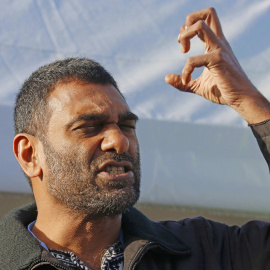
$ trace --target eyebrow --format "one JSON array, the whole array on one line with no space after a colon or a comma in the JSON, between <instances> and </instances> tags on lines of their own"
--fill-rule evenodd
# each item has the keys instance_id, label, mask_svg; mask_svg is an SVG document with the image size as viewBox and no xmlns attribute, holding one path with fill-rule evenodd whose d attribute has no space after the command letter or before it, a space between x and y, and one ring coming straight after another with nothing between
<instances>
[{"instance_id":1,"label":"eyebrow","mask_svg":"<svg viewBox=\"0 0 270 270\"><path fill-rule=\"evenodd\" d=\"M119 121L133 120L137 122L139 119L139 117L135 114L131 112L125 112L127 113L120 114L119 117Z\"/></svg>"},{"instance_id":2,"label":"eyebrow","mask_svg":"<svg viewBox=\"0 0 270 270\"><path fill-rule=\"evenodd\" d=\"M66 125L68 129L69 128L73 125L78 122L85 121L93 121L100 120L104 121L108 120L110 116L106 114L98 113L95 113L91 114L85 114L81 115L74 119ZM133 120L137 122L139 119L139 117L135 114L131 112L126 112L122 114L118 115L119 121L126 121Z\"/></svg>"}]
</instances>

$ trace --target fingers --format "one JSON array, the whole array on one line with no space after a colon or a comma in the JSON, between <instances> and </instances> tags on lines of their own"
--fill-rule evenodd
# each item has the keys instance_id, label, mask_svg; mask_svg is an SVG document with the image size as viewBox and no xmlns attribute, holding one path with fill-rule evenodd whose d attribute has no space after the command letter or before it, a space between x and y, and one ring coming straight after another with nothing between
<instances>
[{"instance_id":1,"label":"fingers","mask_svg":"<svg viewBox=\"0 0 270 270\"><path fill-rule=\"evenodd\" d=\"M186 23L187 27L188 27L194 24L198 21L205 21L205 22L211 29L215 34L217 37L221 39L224 38L221 25L218 17L216 12L214 8L210 7L199 11L194 12L190 14L186 17Z\"/></svg>"},{"instance_id":2,"label":"fingers","mask_svg":"<svg viewBox=\"0 0 270 270\"><path fill-rule=\"evenodd\" d=\"M231 52L229 46L224 38L221 26L215 9L211 8L206 9L189 14L186 19L186 24L182 25L178 39L181 44L181 48L184 53L188 52L190 49L190 40L196 35L204 42L205 50L205 54L188 58L181 75L168 74L165 81L181 91L196 92L195 88L198 88L200 80L192 80L191 75L195 68L206 66L205 67L213 72L213 68L217 67L227 59L226 55Z\"/></svg>"},{"instance_id":3,"label":"fingers","mask_svg":"<svg viewBox=\"0 0 270 270\"><path fill-rule=\"evenodd\" d=\"M205 54L188 58L182 72L181 81L182 87L188 85L191 81L191 75L195 68L204 66L209 68L213 63L213 59L216 59L216 56L220 55L220 50L226 51L228 50L222 30L216 11L212 8L209 8L189 14L186 19L186 23L181 27L179 36L177 41L181 43L181 48L184 53L188 52L190 49L190 41L193 37L197 35L204 43L205 49Z\"/></svg>"},{"instance_id":4,"label":"fingers","mask_svg":"<svg viewBox=\"0 0 270 270\"><path fill-rule=\"evenodd\" d=\"M215 52L207 54L190 57L188 58L186 63L182 71L182 83L183 85L187 85L191 80L191 75L195 68L203 67L203 66L207 67L207 68L212 66L221 61L221 54L219 50L216 50Z\"/></svg>"},{"instance_id":5,"label":"fingers","mask_svg":"<svg viewBox=\"0 0 270 270\"><path fill-rule=\"evenodd\" d=\"M188 39L189 38L185 38L183 37L183 33L187 28L187 27L185 24L181 26L179 35L178 37L178 41L181 45L181 49L183 53L188 52L190 49L190 40L192 37Z\"/></svg>"},{"instance_id":6,"label":"fingers","mask_svg":"<svg viewBox=\"0 0 270 270\"><path fill-rule=\"evenodd\" d=\"M166 82L179 90L187 92L192 92L193 94L194 87L193 87L196 83L196 79L191 79L192 72L193 72L195 68L203 67L203 66L207 67L213 65L214 62L219 61L218 59L218 55L215 51L215 53L207 54L191 57L189 57L182 71L182 76L177 74L168 74L165 78Z\"/></svg>"},{"instance_id":7,"label":"fingers","mask_svg":"<svg viewBox=\"0 0 270 270\"><path fill-rule=\"evenodd\" d=\"M181 27L179 36L177 41L181 43L181 48L184 53L188 52L190 49L190 41L196 34L205 44L206 52L212 49L211 48L215 49L217 47L214 45L220 46L221 40L226 41L222 31L221 25L218 18L217 14L214 8L209 8L189 14L186 19L186 23Z\"/></svg>"},{"instance_id":8,"label":"fingers","mask_svg":"<svg viewBox=\"0 0 270 270\"><path fill-rule=\"evenodd\" d=\"M205 44L205 48L206 52L210 51L211 49L215 49L221 46L221 42L217 36L215 34L204 21L201 20L196 22L196 23L185 29L184 30L185 26L181 27L180 33L178 37L178 42L182 43L181 44L181 48L184 53L188 52L190 48L190 41L193 37L197 35Z\"/></svg>"}]
</instances>

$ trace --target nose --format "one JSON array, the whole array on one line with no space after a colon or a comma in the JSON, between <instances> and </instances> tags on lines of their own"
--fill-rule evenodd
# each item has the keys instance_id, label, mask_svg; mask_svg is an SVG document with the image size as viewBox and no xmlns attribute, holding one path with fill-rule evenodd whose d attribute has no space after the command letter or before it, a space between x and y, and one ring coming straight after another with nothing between
<instances>
[{"instance_id":1,"label":"nose","mask_svg":"<svg viewBox=\"0 0 270 270\"><path fill-rule=\"evenodd\" d=\"M104 135L103 142L102 140L101 147L102 151L109 151L113 150L117 152L118 154L123 153L128 151L129 147L129 141L128 139L119 128L120 127L117 127L106 131Z\"/></svg>"}]
</instances>

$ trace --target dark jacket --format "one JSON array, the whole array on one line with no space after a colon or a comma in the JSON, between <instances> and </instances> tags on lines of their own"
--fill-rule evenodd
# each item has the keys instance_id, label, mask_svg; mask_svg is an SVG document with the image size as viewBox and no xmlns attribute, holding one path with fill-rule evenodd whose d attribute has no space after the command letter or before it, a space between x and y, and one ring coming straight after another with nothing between
<instances>
[{"instance_id":1,"label":"dark jacket","mask_svg":"<svg viewBox=\"0 0 270 270\"><path fill-rule=\"evenodd\" d=\"M152 222L137 210L133 208L123 214L122 227L124 234L124 269L149 269L153 270L157 269L202 270L270 270L270 223L255 221L250 222L241 227L235 226L231 227L199 217L191 219L185 219L178 222L174 221ZM34 203L27 206L13 211L3 218L0 224L0 270L37 269L68 269L41 247L39 243L27 230L26 226L36 218L37 211ZM269 164L270 158L269 152L270 146L270 121L253 126L252 130L257 139L264 156Z\"/></svg>"}]
</instances>

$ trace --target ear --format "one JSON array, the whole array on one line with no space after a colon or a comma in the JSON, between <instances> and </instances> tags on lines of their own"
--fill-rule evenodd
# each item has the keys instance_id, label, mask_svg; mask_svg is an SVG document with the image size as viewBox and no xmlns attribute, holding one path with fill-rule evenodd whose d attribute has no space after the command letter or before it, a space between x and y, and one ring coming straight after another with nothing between
<instances>
[{"instance_id":1,"label":"ear","mask_svg":"<svg viewBox=\"0 0 270 270\"><path fill-rule=\"evenodd\" d=\"M31 178L39 176L43 175L42 174L42 169L41 167L39 153L40 155L40 144L41 144L39 140L33 136L25 133L21 133L16 135L13 141L13 150L16 158L25 174L29 176Z\"/></svg>"}]
</instances>

